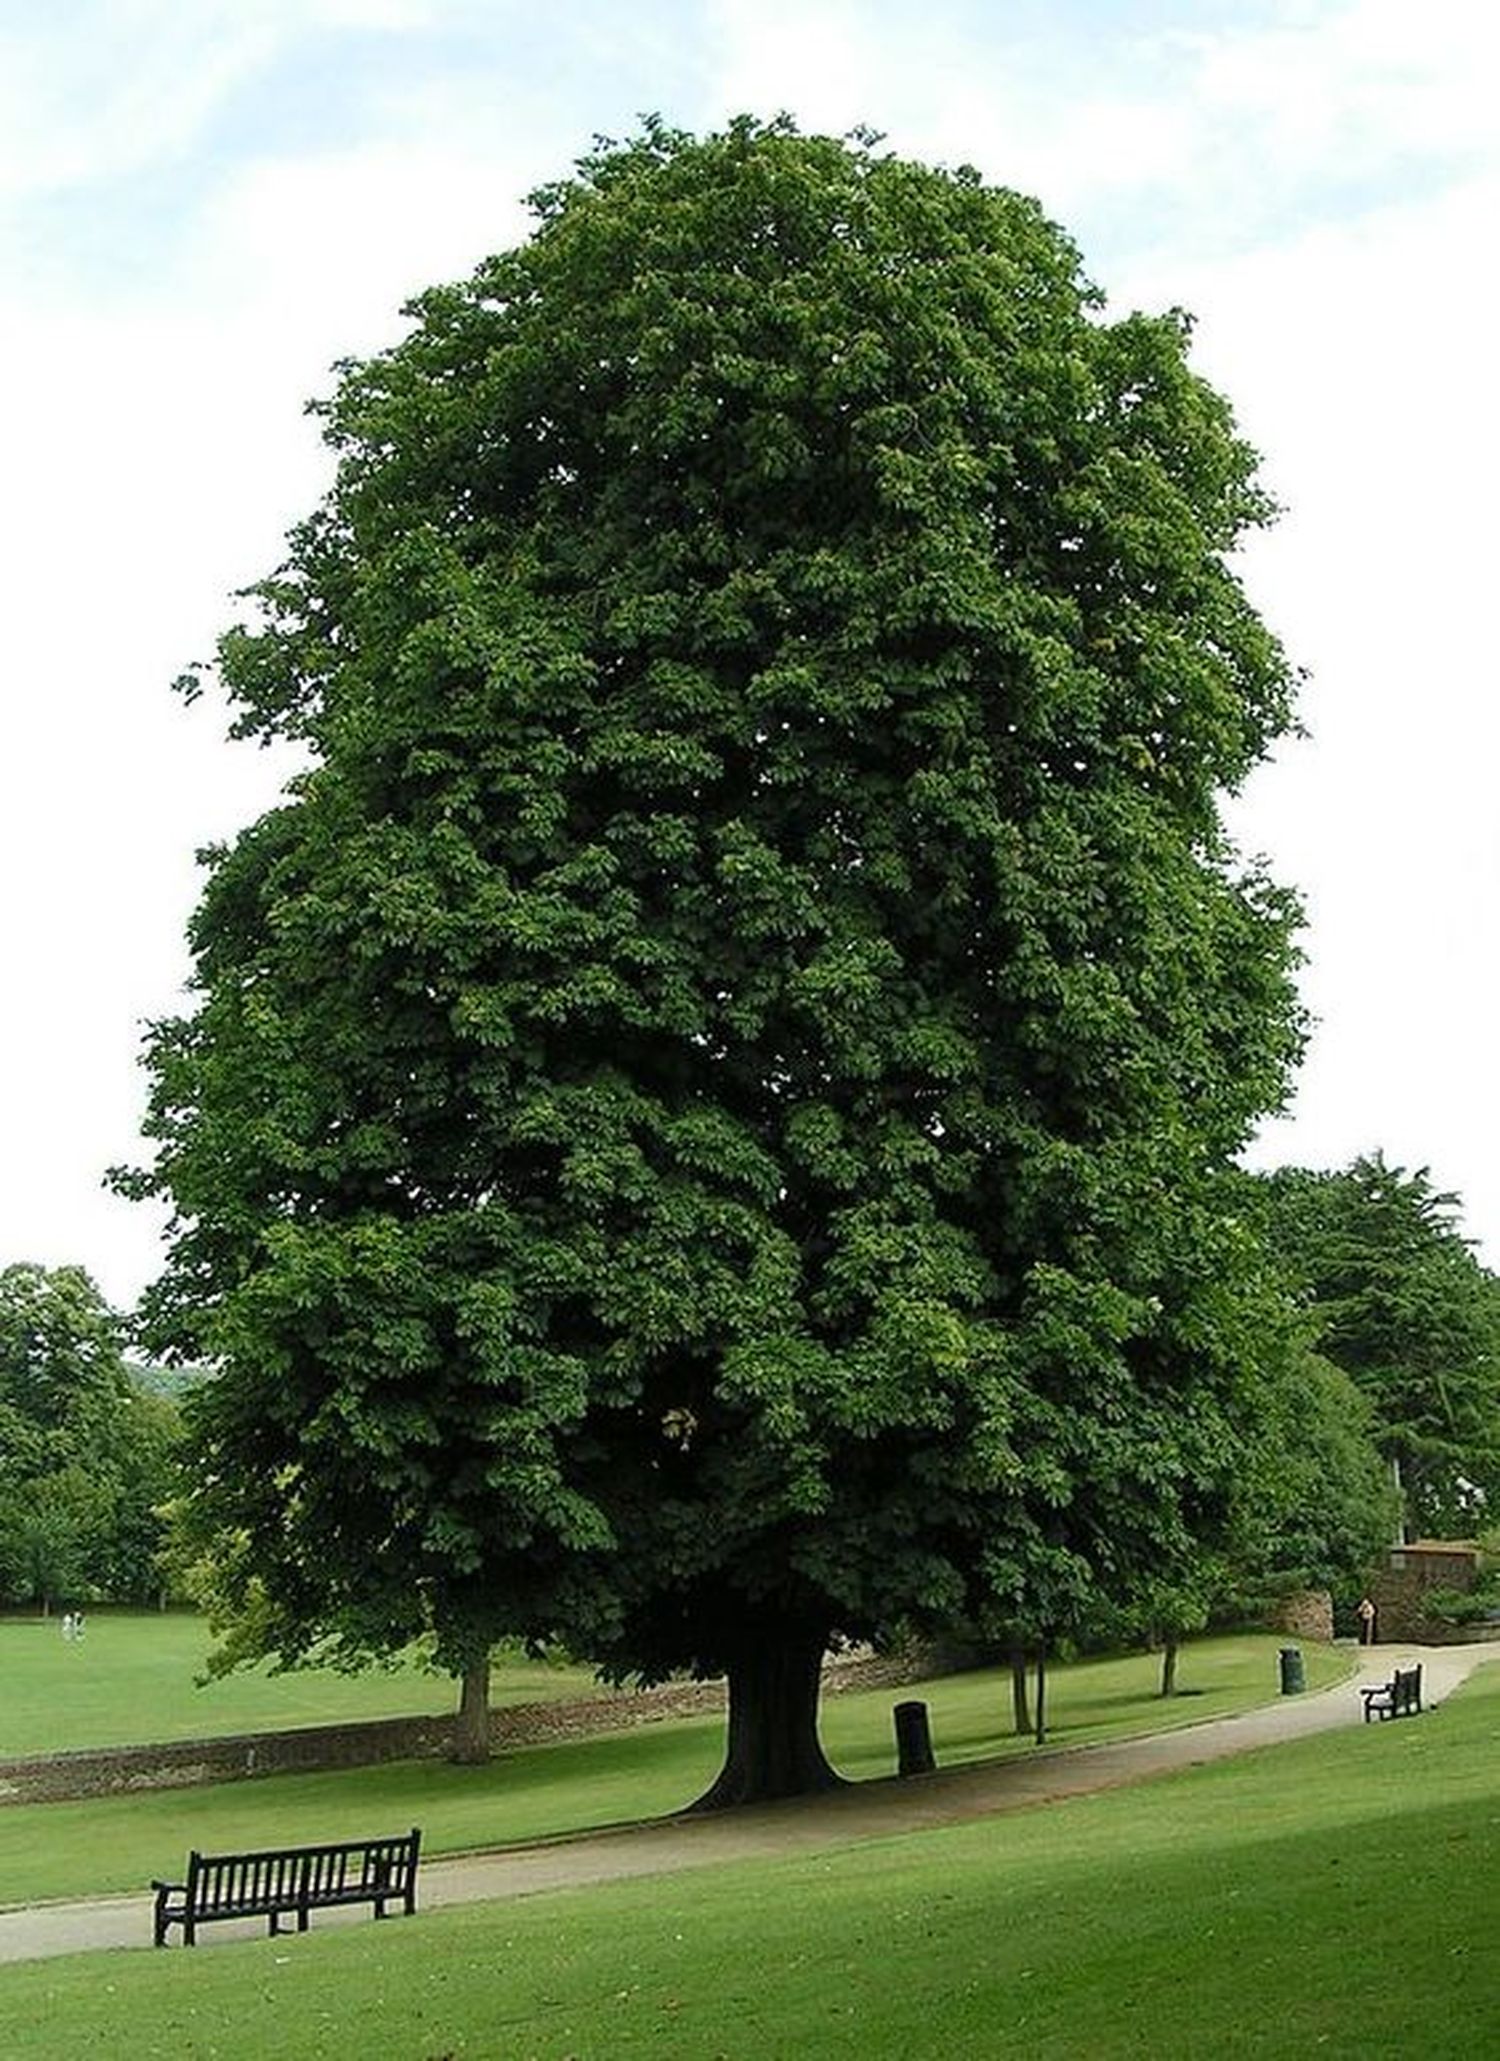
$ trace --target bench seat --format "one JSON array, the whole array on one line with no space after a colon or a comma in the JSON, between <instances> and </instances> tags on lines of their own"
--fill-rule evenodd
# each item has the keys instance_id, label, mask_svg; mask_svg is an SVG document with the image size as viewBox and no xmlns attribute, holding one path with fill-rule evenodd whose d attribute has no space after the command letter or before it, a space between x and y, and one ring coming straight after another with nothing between
<instances>
[{"instance_id":1,"label":"bench seat","mask_svg":"<svg viewBox=\"0 0 1500 2061\"><path fill-rule=\"evenodd\" d=\"M407 1914L413 1913L421 1834L418 1827L403 1835L234 1854L191 1853L184 1883L155 1880L154 1944L166 1946L171 1926L181 1925L184 1944L194 1944L198 1924L235 1918L266 1917L270 1935L278 1934L283 1920L295 1918L297 1931L306 1931L312 1910L370 1903L378 1919L386 1916L389 1904L399 1903Z\"/></svg>"},{"instance_id":2,"label":"bench seat","mask_svg":"<svg viewBox=\"0 0 1500 2061\"><path fill-rule=\"evenodd\" d=\"M1408 1669L1396 1669L1391 1680L1383 1684L1368 1686L1361 1690L1364 1706L1364 1721L1369 1722L1373 1716L1383 1720L1421 1713L1422 1708L1421 1691L1422 1668L1418 1664Z\"/></svg>"}]
</instances>

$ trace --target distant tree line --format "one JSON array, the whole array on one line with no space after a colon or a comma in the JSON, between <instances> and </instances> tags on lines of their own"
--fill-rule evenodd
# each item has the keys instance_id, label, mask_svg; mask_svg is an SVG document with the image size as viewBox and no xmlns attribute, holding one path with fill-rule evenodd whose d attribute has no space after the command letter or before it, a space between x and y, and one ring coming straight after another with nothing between
<instances>
[{"instance_id":1,"label":"distant tree line","mask_svg":"<svg viewBox=\"0 0 1500 2061\"><path fill-rule=\"evenodd\" d=\"M127 1363L125 1327L83 1268L14 1264L0 1272L0 1602L49 1610L65 1604L156 1601L162 1589L163 1507L171 1494L180 1423L170 1381Z\"/></svg>"}]
</instances>

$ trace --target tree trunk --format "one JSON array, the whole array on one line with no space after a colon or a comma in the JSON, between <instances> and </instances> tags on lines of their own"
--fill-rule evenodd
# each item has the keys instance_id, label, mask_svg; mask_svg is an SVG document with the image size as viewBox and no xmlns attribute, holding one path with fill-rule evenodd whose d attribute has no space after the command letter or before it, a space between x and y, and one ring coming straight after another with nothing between
<instances>
[{"instance_id":1,"label":"tree trunk","mask_svg":"<svg viewBox=\"0 0 1500 2061\"><path fill-rule=\"evenodd\" d=\"M1165 1635L1163 1646L1160 1694L1163 1698L1174 1696L1176 1688L1176 1676L1179 1642L1176 1636L1170 1632Z\"/></svg>"},{"instance_id":2,"label":"tree trunk","mask_svg":"<svg viewBox=\"0 0 1500 2061\"><path fill-rule=\"evenodd\" d=\"M1045 1744L1046 1647L1044 1643L1038 1645L1036 1664L1036 1696L1035 1743L1039 1745Z\"/></svg>"},{"instance_id":3,"label":"tree trunk","mask_svg":"<svg viewBox=\"0 0 1500 2061\"><path fill-rule=\"evenodd\" d=\"M483 1765L490 1759L489 1696L490 1682L490 1658L487 1652L482 1658L469 1665L462 1676L459 1707L454 1726L451 1758L461 1765Z\"/></svg>"},{"instance_id":4,"label":"tree trunk","mask_svg":"<svg viewBox=\"0 0 1500 2061\"><path fill-rule=\"evenodd\" d=\"M1011 1648L1009 1654L1013 1719L1013 1732L1019 1737L1031 1732L1028 1661L1025 1645L1017 1642Z\"/></svg>"},{"instance_id":5,"label":"tree trunk","mask_svg":"<svg viewBox=\"0 0 1500 2061\"><path fill-rule=\"evenodd\" d=\"M1402 1461L1399 1455L1392 1454L1390 1462L1392 1480L1398 1499L1398 1509L1399 1513L1394 1544L1398 1547L1409 1542L1412 1536L1412 1530L1407 1517L1407 1485L1403 1477Z\"/></svg>"},{"instance_id":6,"label":"tree trunk","mask_svg":"<svg viewBox=\"0 0 1500 2061\"><path fill-rule=\"evenodd\" d=\"M771 1631L730 1661L728 1672L728 1720L725 1762L713 1785L689 1808L696 1812L827 1791L843 1783L823 1754L818 1732L820 1672L826 1645L825 1634Z\"/></svg>"}]
</instances>

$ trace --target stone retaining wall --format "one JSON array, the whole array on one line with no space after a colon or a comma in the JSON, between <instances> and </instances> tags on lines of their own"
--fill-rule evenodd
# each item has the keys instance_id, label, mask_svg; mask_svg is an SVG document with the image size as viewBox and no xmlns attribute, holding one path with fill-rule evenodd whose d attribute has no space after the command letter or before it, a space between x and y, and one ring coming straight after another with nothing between
<instances>
[{"instance_id":1,"label":"stone retaining wall","mask_svg":"<svg viewBox=\"0 0 1500 2061\"><path fill-rule=\"evenodd\" d=\"M454 1723L450 1716L429 1716L67 1753L0 1762L0 1805L83 1799L117 1793L205 1785L275 1774L320 1771L447 1755ZM713 1714L725 1709L724 1683L688 1683L641 1691L607 1691L588 1698L507 1706L491 1713L491 1738L494 1751L604 1733L674 1718ZM902 1685L953 1669L957 1658L917 1649L896 1656L851 1655L832 1658L823 1671L825 1694Z\"/></svg>"},{"instance_id":2,"label":"stone retaining wall","mask_svg":"<svg viewBox=\"0 0 1500 2061\"><path fill-rule=\"evenodd\" d=\"M1420 1636L1412 1642L1434 1646L1460 1645L1500 1641L1500 1623L1482 1621L1459 1624L1451 1624L1431 1618L1422 1621Z\"/></svg>"},{"instance_id":3,"label":"stone retaining wall","mask_svg":"<svg viewBox=\"0 0 1500 2061\"><path fill-rule=\"evenodd\" d=\"M1327 1590L1299 1591L1281 1600L1271 1618L1271 1629L1307 1640L1331 1643L1334 1636L1334 1621L1332 1599Z\"/></svg>"}]
</instances>

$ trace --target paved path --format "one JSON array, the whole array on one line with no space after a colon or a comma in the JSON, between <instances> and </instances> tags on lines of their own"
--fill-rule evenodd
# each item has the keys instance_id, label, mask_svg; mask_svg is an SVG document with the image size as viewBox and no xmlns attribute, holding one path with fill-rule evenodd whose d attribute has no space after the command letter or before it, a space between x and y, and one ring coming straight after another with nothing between
<instances>
[{"instance_id":1,"label":"paved path","mask_svg":"<svg viewBox=\"0 0 1500 2061\"><path fill-rule=\"evenodd\" d=\"M1283 1699L1243 1714L1113 1744L1046 1750L1022 1757L946 1770L918 1780L868 1781L820 1798L694 1818L661 1820L523 1847L425 1863L420 1877L423 1907L511 1897L754 1858L808 1852L1033 1806L1120 1785L1361 1720L1360 1684L1387 1680L1395 1666L1422 1662L1424 1702L1438 1704L1481 1662L1500 1659L1500 1643L1444 1647L1378 1646L1363 1653L1356 1677L1328 1691ZM148 1946L150 1938L150 1895L135 1895L0 1912L0 1963L95 1949ZM202 1940L264 1935L264 1921L215 1925ZM320 1912L318 1926L365 1920L367 1912Z\"/></svg>"}]
</instances>

